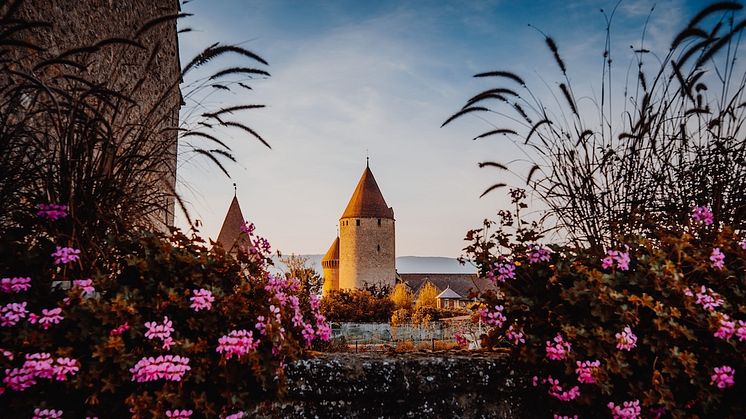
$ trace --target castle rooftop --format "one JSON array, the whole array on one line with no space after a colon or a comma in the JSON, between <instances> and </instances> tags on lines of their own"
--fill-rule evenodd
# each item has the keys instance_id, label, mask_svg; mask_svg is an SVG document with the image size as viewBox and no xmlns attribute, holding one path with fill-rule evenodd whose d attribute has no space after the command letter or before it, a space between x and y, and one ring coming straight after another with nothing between
<instances>
[{"instance_id":1,"label":"castle rooftop","mask_svg":"<svg viewBox=\"0 0 746 419\"><path fill-rule=\"evenodd\" d=\"M228 250L234 248L234 247L240 239L246 240L245 236L241 236L241 227L245 222L237 197L235 195L230 205L219 234L217 240L217 242L221 244L224 249Z\"/></svg>"},{"instance_id":2,"label":"castle rooftop","mask_svg":"<svg viewBox=\"0 0 746 419\"><path fill-rule=\"evenodd\" d=\"M367 165L341 218L381 218L394 219L393 209L388 206L369 167Z\"/></svg>"}]
</instances>

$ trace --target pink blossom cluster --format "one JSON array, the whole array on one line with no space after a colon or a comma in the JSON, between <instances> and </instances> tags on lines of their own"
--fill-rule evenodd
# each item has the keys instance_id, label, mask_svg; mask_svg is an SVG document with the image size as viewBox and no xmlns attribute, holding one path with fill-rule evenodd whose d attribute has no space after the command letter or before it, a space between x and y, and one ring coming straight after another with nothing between
<instances>
[{"instance_id":1,"label":"pink blossom cluster","mask_svg":"<svg viewBox=\"0 0 746 419\"><path fill-rule=\"evenodd\" d=\"M578 419L578 415L569 416L556 414L553 414L553 419Z\"/></svg>"},{"instance_id":2,"label":"pink blossom cluster","mask_svg":"<svg viewBox=\"0 0 746 419\"><path fill-rule=\"evenodd\" d=\"M1 355L8 359L12 361L14 358L14 356L12 352L3 348L0 348L0 355Z\"/></svg>"},{"instance_id":3,"label":"pink blossom cluster","mask_svg":"<svg viewBox=\"0 0 746 419\"><path fill-rule=\"evenodd\" d=\"M602 269L608 269L613 267L616 262L616 268L622 271L626 271L629 270L629 264L631 260L628 252L619 250L609 250L606 257L602 261Z\"/></svg>"},{"instance_id":4,"label":"pink blossom cluster","mask_svg":"<svg viewBox=\"0 0 746 419\"><path fill-rule=\"evenodd\" d=\"M595 383L594 373L600 366L600 361L598 360L591 361L587 360L582 362L577 360L576 362L577 367L575 371L578 376L578 381L581 383Z\"/></svg>"},{"instance_id":5,"label":"pink blossom cluster","mask_svg":"<svg viewBox=\"0 0 746 419\"><path fill-rule=\"evenodd\" d=\"M13 278L4 278L0 279L0 292L7 293L18 293L29 290L31 286L30 282L31 278L29 277L15 277Z\"/></svg>"},{"instance_id":6,"label":"pink blossom cluster","mask_svg":"<svg viewBox=\"0 0 746 419\"><path fill-rule=\"evenodd\" d=\"M61 315L62 309L58 307L53 309L42 309L42 314L38 315L34 313L29 314L29 322L32 324L39 324L42 328L46 330L53 324L58 324L65 318Z\"/></svg>"},{"instance_id":7,"label":"pink blossom cluster","mask_svg":"<svg viewBox=\"0 0 746 419\"><path fill-rule=\"evenodd\" d=\"M163 323L159 324L155 322L146 322L145 325L148 329L145 334L145 337L151 340L158 339L162 340L162 348L168 350L174 342L174 341L170 334L175 330L172 326L172 321L169 320L167 316L164 316Z\"/></svg>"},{"instance_id":8,"label":"pink blossom cluster","mask_svg":"<svg viewBox=\"0 0 746 419\"><path fill-rule=\"evenodd\" d=\"M312 325L308 324L304 324L303 329L302 328L301 333L306 345L306 347L310 347L312 343L315 338L315 332Z\"/></svg>"},{"instance_id":9,"label":"pink blossom cluster","mask_svg":"<svg viewBox=\"0 0 746 419\"><path fill-rule=\"evenodd\" d=\"M461 331L456 331L458 332L454 333L454 338L456 342L459 346L462 346L467 345L468 342L466 338Z\"/></svg>"},{"instance_id":10,"label":"pink blossom cluster","mask_svg":"<svg viewBox=\"0 0 746 419\"><path fill-rule=\"evenodd\" d=\"M245 417L245 413L243 412L239 412L232 414L225 417L225 419L241 419Z\"/></svg>"},{"instance_id":11,"label":"pink blossom cluster","mask_svg":"<svg viewBox=\"0 0 746 419\"><path fill-rule=\"evenodd\" d=\"M641 408L639 404L639 400L632 401L626 401L621 405L616 405L612 402L608 402L607 406L611 411L611 413L614 419L636 419L640 417L641 413Z\"/></svg>"},{"instance_id":12,"label":"pink blossom cluster","mask_svg":"<svg viewBox=\"0 0 746 419\"><path fill-rule=\"evenodd\" d=\"M145 357L139 360L129 371L133 374L132 381L141 382L147 382L162 379L173 381L180 381L186 372L190 370L189 363L189 358L176 355L161 355L156 358L150 357Z\"/></svg>"},{"instance_id":13,"label":"pink blossom cluster","mask_svg":"<svg viewBox=\"0 0 746 419\"><path fill-rule=\"evenodd\" d=\"M528 261L531 264L542 262L548 262L550 259L550 250L542 245L536 244L532 244L529 246Z\"/></svg>"},{"instance_id":14,"label":"pink blossom cluster","mask_svg":"<svg viewBox=\"0 0 746 419\"><path fill-rule=\"evenodd\" d=\"M33 415L32 419L57 419L62 418L63 410L45 409L36 408Z\"/></svg>"},{"instance_id":15,"label":"pink blossom cluster","mask_svg":"<svg viewBox=\"0 0 746 419\"><path fill-rule=\"evenodd\" d=\"M718 330L714 334L714 336L721 339L728 340L735 334L736 330L736 321L730 321L729 316L723 314L719 321L720 324Z\"/></svg>"},{"instance_id":16,"label":"pink blossom cluster","mask_svg":"<svg viewBox=\"0 0 746 419\"><path fill-rule=\"evenodd\" d=\"M248 331L241 329L243 330L233 330L227 335L222 336L219 340L219 344L216 351L224 355L226 359L229 359L235 355L238 358L257 348L260 343L260 339L254 339L252 331Z\"/></svg>"},{"instance_id":17,"label":"pink blossom cluster","mask_svg":"<svg viewBox=\"0 0 746 419\"><path fill-rule=\"evenodd\" d=\"M487 274L488 279L494 283L498 282L504 282L509 279L515 279L515 264L508 262L502 262L494 264L494 269L490 270Z\"/></svg>"},{"instance_id":18,"label":"pink blossom cluster","mask_svg":"<svg viewBox=\"0 0 746 419\"><path fill-rule=\"evenodd\" d=\"M10 327L16 325L21 319L25 318L28 312L26 308L28 302L22 302L20 303L9 303L5 305L0 308L0 326L5 327Z\"/></svg>"},{"instance_id":19,"label":"pink blossom cluster","mask_svg":"<svg viewBox=\"0 0 746 419\"><path fill-rule=\"evenodd\" d=\"M258 316L257 318L257 322L255 325L255 327L260 334L262 335L266 335L266 331L267 323L265 323L266 318L263 316Z\"/></svg>"},{"instance_id":20,"label":"pink blossom cluster","mask_svg":"<svg viewBox=\"0 0 746 419\"><path fill-rule=\"evenodd\" d=\"M171 411L172 410L167 410L165 413L167 418L176 419L189 419L191 416L193 412L192 410L177 410L179 409Z\"/></svg>"},{"instance_id":21,"label":"pink blossom cluster","mask_svg":"<svg viewBox=\"0 0 746 419\"><path fill-rule=\"evenodd\" d=\"M714 368L714 373L711 377L711 384L716 385L718 388L723 389L731 387L735 384L734 378L735 372L733 368L729 366L725 365L723 366Z\"/></svg>"},{"instance_id":22,"label":"pink blossom cluster","mask_svg":"<svg viewBox=\"0 0 746 419\"><path fill-rule=\"evenodd\" d=\"M616 348L620 350L624 350L629 351L636 347L637 337L633 332L629 326L625 326L622 332L614 334L617 341Z\"/></svg>"},{"instance_id":23,"label":"pink blossom cluster","mask_svg":"<svg viewBox=\"0 0 746 419\"><path fill-rule=\"evenodd\" d=\"M549 384L548 394L562 401L570 401L575 399L580 395L580 391L578 386L573 386L570 390L565 390L559 382L559 380L555 379L550 376L549 375L546 379L542 379L541 382ZM534 386L538 385L538 377L534 377L533 382Z\"/></svg>"},{"instance_id":24,"label":"pink blossom cluster","mask_svg":"<svg viewBox=\"0 0 746 419\"><path fill-rule=\"evenodd\" d=\"M125 322L110 331L110 336L117 336L122 335L125 331L129 330L130 327L128 323L129 322Z\"/></svg>"},{"instance_id":25,"label":"pink blossom cluster","mask_svg":"<svg viewBox=\"0 0 746 419\"><path fill-rule=\"evenodd\" d=\"M552 341L546 341L546 349L547 357L551 360L560 360L565 359L567 355L571 350L571 344L565 341L561 335L562 334L557 334Z\"/></svg>"},{"instance_id":26,"label":"pink blossom cluster","mask_svg":"<svg viewBox=\"0 0 746 419\"><path fill-rule=\"evenodd\" d=\"M201 310L210 310L215 299L211 292L206 289L200 289L198 290L193 290L193 296L189 298L192 303L190 306L193 310L197 312Z\"/></svg>"},{"instance_id":27,"label":"pink blossom cluster","mask_svg":"<svg viewBox=\"0 0 746 419\"><path fill-rule=\"evenodd\" d=\"M322 341L327 342L331 339L332 333L331 328L324 315L320 311L320 298L316 295L310 295L309 300L310 306L316 322L316 336Z\"/></svg>"},{"instance_id":28,"label":"pink blossom cluster","mask_svg":"<svg viewBox=\"0 0 746 419\"><path fill-rule=\"evenodd\" d=\"M95 294L95 288L91 279L78 279L73 281L73 288L78 288L82 290L83 295L87 295L89 296Z\"/></svg>"},{"instance_id":29,"label":"pink blossom cluster","mask_svg":"<svg viewBox=\"0 0 746 419\"><path fill-rule=\"evenodd\" d=\"M240 226L240 230L244 233L249 236L253 235L253 233L255 229L255 225L252 223L246 222Z\"/></svg>"},{"instance_id":30,"label":"pink blossom cluster","mask_svg":"<svg viewBox=\"0 0 746 419\"><path fill-rule=\"evenodd\" d=\"M712 212L710 208L706 206L695 206L692 211L691 218L696 221L700 222L708 226L714 223L714 217Z\"/></svg>"},{"instance_id":31,"label":"pink blossom cluster","mask_svg":"<svg viewBox=\"0 0 746 419\"><path fill-rule=\"evenodd\" d=\"M50 256L54 257L54 263L59 265L60 264L65 264L79 260L80 250L69 247L63 247L57 246L55 252Z\"/></svg>"},{"instance_id":32,"label":"pink blossom cluster","mask_svg":"<svg viewBox=\"0 0 746 419\"><path fill-rule=\"evenodd\" d=\"M58 381L65 381L68 375L75 375L79 369L79 365L77 360L65 357L53 359L49 353L35 353L31 354L26 354L24 363L20 368L6 369L5 371L6 375L3 380L4 385L13 390L18 391L22 391L36 384L38 378L49 379L53 378Z\"/></svg>"},{"instance_id":33,"label":"pink blossom cluster","mask_svg":"<svg viewBox=\"0 0 746 419\"><path fill-rule=\"evenodd\" d=\"M520 343L525 343L525 339L524 334L521 330L517 330L514 326L515 325L511 325L506 332L506 335L508 339L512 341L514 345L518 345Z\"/></svg>"},{"instance_id":34,"label":"pink blossom cluster","mask_svg":"<svg viewBox=\"0 0 746 419\"><path fill-rule=\"evenodd\" d=\"M696 293L696 303L702 306L705 310L710 311L714 311L718 307L722 306L724 302L720 295L715 292L710 288L708 288L702 285L699 292Z\"/></svg>"},{"instance_id":35,"label":"pink blossom cluster","mask_svg":"<svg viewBox=\"0 0 746 419\"><path fill-rule=\"evenodd\" d=\"M38 208L37 216L40 217L49 219L54 221L55 220L66 217L68 214L67 212L68 208L66 205L54 204L40 204L36 207Z\"/></svg>"},{"instance_id":36,"label":"pink blossom cluster","mask_svg":"<svg viewBox=\"0 0 746 419\"><path fill-rule=\"evenodd\" d=\"M724 268L725 255L721 252L720 248L713 248L712 252L709 258L711 262L712 267L721 270Z\"/></svg>"},{"instance_id":37,"label":"pink blossom cluster","mask_svg":"<svg viewBox=\"0 0 746 419\"><path fill-rule=\"evenodd\" d=\"M739 241L739 244L742 250L746 250L746 239Z\"/></svg>"},{"instance_id":38,"label":"pink blossom cluster","mask_svg":"<svg viewBox=\"0 0 746 419\"><path fill-rule=\"evenodd\" d=\"M497 327L501 327L507 319L506 318L503 313L504 307L501 305L494 306L494 311L488 309L484 307L479 310L481 320L488 325Z\"/></svg>"}]
</instances>

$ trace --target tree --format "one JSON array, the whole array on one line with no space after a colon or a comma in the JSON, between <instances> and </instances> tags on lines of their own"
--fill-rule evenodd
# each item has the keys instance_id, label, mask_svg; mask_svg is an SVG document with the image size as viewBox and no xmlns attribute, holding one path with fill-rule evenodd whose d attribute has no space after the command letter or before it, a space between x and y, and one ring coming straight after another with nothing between
<instances>
[{"instance_id":1,"label":"tree","mask_svg":"<svg viewBox=\"0 0 746 419\"><path fill-rule=\"evenodd\" d=\"M403 310L411 310L414 300L413 294L407 285L403 283L398 283L393 289L391 293L390 297L397 310L405 309Z\"/></svg>"},{"instance_id":2,"label":"tree","mask_svg":"<svg viewBox=\"0 0 746 419\"><path fill-rule=\"evenodd\" d=\"M302 291L309 295L320 295L323 285L324 280L323 279L314 268L309 266L309 261L308 257L292 254L281 259L281 262L286 265L285 277L289 279L292 278L297 278L300 282Z\"/></svg>"},{"instance_id":3,"label":"tree","mask_svg":"<svg viewBox=\"0 0 746 419\"><path fill-rule=\"evenodd\" d=\"M428 308L437 309L437 297L439 293L438 289L430 282L426 282L419 290L416 302L416 309L424 308Z\"/></svg>"}]
</instances>

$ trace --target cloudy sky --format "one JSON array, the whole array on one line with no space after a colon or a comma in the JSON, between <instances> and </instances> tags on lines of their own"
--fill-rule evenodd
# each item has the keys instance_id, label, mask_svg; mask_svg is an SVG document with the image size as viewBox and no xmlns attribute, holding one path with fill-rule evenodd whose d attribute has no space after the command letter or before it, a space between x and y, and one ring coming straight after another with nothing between
<instances>
[{"instance_id":1,"label":"cloudy sky","mask_svg":"<svg viewBox=\"0 0 746 419\"><path fill-rule=\"evenodd\" d=\"M335 236L337 222L364 168L366 155L387 202L396 211L397 255L459 256L465 232L506 205L505 190L479 198L484 189L498 181L520 185L520 178L477 167L478 161L493 160L508 162L525 158L522 150L505 137L470 140L501 121L468 116L440 129L441 123L477 92L496 86L494 80L472 78L475 73L493 70L511 70L521 75L536 94L552 102L546 87L556 87L561 77L538 29L554 37L568 65L572 84L591 99L598 94L606 25L602 7L609 15L617 1L586 0L554 1L283 1L279 0L251 1L192 0L182 10L195 14L179 24L193 29L179 38L182 62L214 42L233 43L252 50L268 61L271 78L250 81L253 90L240 89L234 93L213 92L201 100L204 106L258 102L268 107L243 113L239 117L267 139L273 150L237 132L224 132L220 136L232 146L237 162L227 164L232 180L205 161L182 154L179 169L179 189L190 205L193 217L202 221L201 234L216 238L236 183L244 215L256 224L259 232L285 253L324 253ZM616 9L611 26L615 78L622 84L633 57L630 45L638 46L645 22L654 3L644 46L665 55L673 35L703 4L673 0L626 0ZM214 69L252 63L227 57L212 63ZM522 163L518 160L513 167L521 177ZM177 215L177 224L185 227L184 217Z\"/></svg>"}]
</instances>

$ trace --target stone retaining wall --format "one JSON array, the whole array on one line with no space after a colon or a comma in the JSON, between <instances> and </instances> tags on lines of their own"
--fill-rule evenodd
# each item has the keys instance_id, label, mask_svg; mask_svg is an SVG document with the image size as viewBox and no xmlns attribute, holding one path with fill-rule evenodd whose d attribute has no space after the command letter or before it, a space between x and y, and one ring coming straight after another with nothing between
<instances>
[{"instance_id":1,"label":"stone retaining wall","mask_svg":"<svg viewBox=\"0 0 746 419\"><path fill-rule=\"evenodd\" d=\"M264 404L251 413L251 417L268 418L448 418L515 418L530 417L519 391L530 386L530 381L513 370L504 354L479 354L451 351L430 353L386 354L363 354L335 353L321 354L315 358L297 361L287 367L288 391L281 401Z\"/></svg>"}]
</instances>

